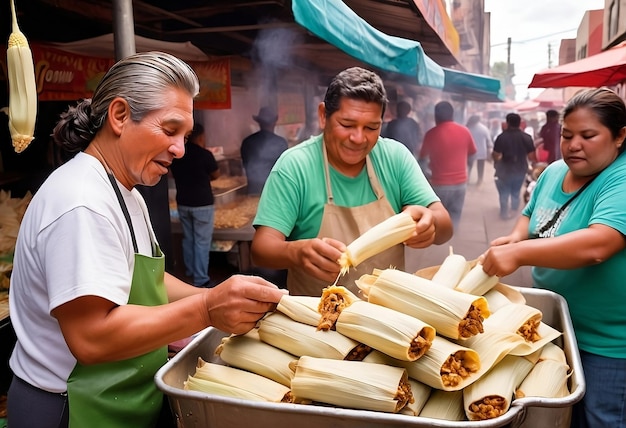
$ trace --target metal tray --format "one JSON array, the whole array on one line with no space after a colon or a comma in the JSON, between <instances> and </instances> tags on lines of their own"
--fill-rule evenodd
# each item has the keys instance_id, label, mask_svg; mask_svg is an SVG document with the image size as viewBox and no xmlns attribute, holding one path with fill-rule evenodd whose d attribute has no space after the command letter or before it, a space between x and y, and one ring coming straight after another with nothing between
<instances>
[{"instance_id":1,"label":"metal tray","mask_svg":"<svg viewBox=\"0 0 626 428\"><path fill-rule=\"evenodd\" d=\"M563 348L573 373L570 379L570 395L556 399L530 397L514 400L508 412L503 416L485 421L469 421L457 422L387 413L321 406L280 403L262 403L183 390L183 383L189 375L194 373L198 357L214 362L222 362L214 353L215 348L226 334L213 328L205 329L188 345L160 369L155 376L157 387L167 395L176 418L179 428L204 427L237 427L274 428L284 426L292 426L300 428L318 428L326 426L335 428L424 427L451 427L456 428L499 427L526 428L549 427L569 427L572 405L582 399L585 389L583 372L566 301L558 294L545 290L514 287L524 295L528 304L542 311L544 322L564 333L556 343Z\"/></svg>"}]
</instances>

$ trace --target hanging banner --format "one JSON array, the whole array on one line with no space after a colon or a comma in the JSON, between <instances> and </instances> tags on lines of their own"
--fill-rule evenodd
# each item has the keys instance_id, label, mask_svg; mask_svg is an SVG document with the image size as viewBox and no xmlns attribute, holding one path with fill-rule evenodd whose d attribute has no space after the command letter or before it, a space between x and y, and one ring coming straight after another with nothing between
<instances>
[{"instance_id":1,"label":"hanging banner","mask_svg":"<svg viewBox=\"0 0 626 428\"><path fill-rule=\"evenodd\" d=\"M108 69L115 63L114 59L95 57L66 52L52 47L33 43L30 47L33 55L38 97L38 101L74 101L91 97L96 87ZM209 61L188 62L198 76L200 83L200 92L193 105L199 109L231 109L230 63L229 58ZM6 81L6 57L1 60L3 73L0 73L0 78Z\"/></svg>"},{"instance_id":2,"label":"hanging banner","mask_svg":"<svg viewBox=\"0 0 626 428\"><path fill-rule=\"evenodd\" d=\"M33 53L38 97L39 101L53 101L76 100L91 97L95 88L106 72L114 63L113 59L93 57L69 53L53 48L40 45L32 44L31 49Z\"/></svg>"},{"instance_id":3,"label":"hanging banner","mask_svg":"<svg viewBox=\"0 0 626 428\"><path fill-rule=\"evenodd\" d=\"M200 83L200 92L193 102L196 109L231 109L231 84L230 59L221 59L219 60L197 62L188 62L192 67L198 76Z\"/></svg>"}]
</instances>

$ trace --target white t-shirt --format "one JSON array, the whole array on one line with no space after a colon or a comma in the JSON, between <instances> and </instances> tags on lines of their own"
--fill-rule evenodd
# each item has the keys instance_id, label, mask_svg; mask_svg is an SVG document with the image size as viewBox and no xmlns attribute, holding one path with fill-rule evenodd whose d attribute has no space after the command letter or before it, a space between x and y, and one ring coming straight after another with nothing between
<instances>
[{"instance_id":1,"label":"white t-shirt","mask_svg":"<svg viewBox=\"0 0 626 428\"><path fill-rule=\"evenodd\" d=\"M11 320L18 340L10 360L10 367L17 376L33 385L50 392L66 392L66 382L76 363L65 342L56 319L49 314L54 308L79 297L89 295L99 296L121 306L128 302L134 264L134 252L130 231L111 183L102 165L96 158L81 152L68 162L53 172L35 194L23 218L16 245L10 291ZM131 217L140 254L152 255L151 238L155 241L144 199L136 189L129 191L118 183Z\"/></svg>"}]
</instances>

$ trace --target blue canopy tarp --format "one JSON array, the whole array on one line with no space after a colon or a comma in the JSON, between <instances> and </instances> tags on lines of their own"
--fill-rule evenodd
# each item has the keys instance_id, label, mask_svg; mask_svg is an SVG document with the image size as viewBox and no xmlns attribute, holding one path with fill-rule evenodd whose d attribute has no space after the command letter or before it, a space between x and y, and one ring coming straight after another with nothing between
<instances>
[{"instance_id":1,"label":"blue canopy tarp","mask_svg":"<svg viewBox=\"0 0 626 428\"><path fill-rule=\"evenodd\" d=\"M504 97L501 93L499 80L484 76L461 72L450 69L444 69L425 54L420 42L388 35L374 28L340 0L292 0L292 10L296 22L323 40L333 45L349 55L365 63L384 71L402 74L411 77L416 84L465 95L469 99L475 99L481 101L503 101Z\"/></svg>"}]
</instances>

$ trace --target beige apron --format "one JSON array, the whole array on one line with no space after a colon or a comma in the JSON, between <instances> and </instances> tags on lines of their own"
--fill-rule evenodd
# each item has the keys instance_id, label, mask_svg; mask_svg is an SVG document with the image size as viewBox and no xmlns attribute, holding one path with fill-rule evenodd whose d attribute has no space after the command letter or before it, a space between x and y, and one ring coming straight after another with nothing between
<instances>
[{"instance_id":1,"label":"beige apron","mask_svg":"<svg viewBox=\"0 0 626 428\"><path fill-rule=\"evenodd\" d=\"M384 194L369 157L366 157L366 166L370 184L378 200L356 207L344 207L335 205L333 199L326 148L322 142L326 185L328 198L325 205L318 238L328 237L341 241L347 245L377 224L396 214ZM404 270L404 244L399 244L379 254L368 259L339 279L338 285L342 285L359 295L355 280L364 274L371 274L374 268L383 269L391 266ZM302 269L294 268L288 270L287 285L291 295L303 295L320 296L323 288L332 285L309 275Z\"/></svg>"}]
</instances>

